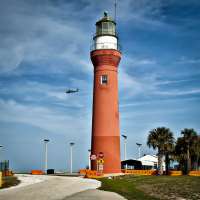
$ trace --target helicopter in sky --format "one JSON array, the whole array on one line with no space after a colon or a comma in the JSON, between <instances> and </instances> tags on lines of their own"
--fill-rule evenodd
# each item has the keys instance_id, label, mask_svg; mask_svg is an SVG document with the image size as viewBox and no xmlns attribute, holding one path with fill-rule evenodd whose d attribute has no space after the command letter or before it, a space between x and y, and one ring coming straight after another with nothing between
<instances>
[{"instance_id":1,"label":"helicopter in sky","mask_svg":"<svg viewBox=\"0 0 200 200\"><path fill-rule=\"evenodd\" d=\"M68 93L74 93L79 92L79 91L78 87L77 89L70 89L66 90L66 93L70 94Z\"/></svg>"}]
</instances>

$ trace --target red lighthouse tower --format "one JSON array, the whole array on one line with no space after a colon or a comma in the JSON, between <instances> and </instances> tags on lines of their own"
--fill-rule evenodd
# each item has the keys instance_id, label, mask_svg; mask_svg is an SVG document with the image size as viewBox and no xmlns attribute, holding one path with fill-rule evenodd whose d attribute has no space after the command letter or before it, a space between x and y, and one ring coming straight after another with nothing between
<instances>
[{"instance_id":1,"label":"red lighthouse tower","mask_svg":"<svg viewBox=\"0 0 200 200\"><path fill-rule=\"evenodd\" d=\"M94 44L91 53L91 58L94 68L94 78L93 101L93 107L92 130L92 144L91 153L97 155L102 152L104 156L104 162L103 173L117 173L121 172L120 147L120 138L119 121L118 98L118 65L121 58L121 54L119 48L118 42L118 38L116 32L116 22L110 17L109 17L105 11L103 18L96 23L96 33L93 39ZM91 163L92 170L96 170L97 166L96 160L92 160Z\"/></svg>"}]
</instances>

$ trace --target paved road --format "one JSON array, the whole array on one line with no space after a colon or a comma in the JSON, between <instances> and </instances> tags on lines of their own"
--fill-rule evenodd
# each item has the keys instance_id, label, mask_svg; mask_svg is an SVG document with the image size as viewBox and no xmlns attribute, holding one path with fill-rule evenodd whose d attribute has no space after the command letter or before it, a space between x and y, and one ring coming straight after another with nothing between
<instances>
[{"instance_id":1,"label":"paved road","mask_svg":"<svg viewBox=\"0 0 200 200\"><path fill-rule=\"evenodd\" d=\"M41 182L37 181L33 181L34 184L26 185L25 183L21 188L19 184L19 186L15 188L6 189L4 190L0 190L0 200L63 200L73 200L77 199L90 200L94 199L96 200L107 199L111 200L113 196L113 198L117 200L120 199L122 200L125 199L116 194L97 190L94 190L100 186L100 182L95 180L79 178L80 177L60 177L50 176L52 177L45 176ZM38 177L34 175L32 179L33 179Z\"/></svg>"},{"instance_id":2,"label":"paved road","mask_svg":"<svg viewBox=\"0 0 200 200\"><path fill-rule=\"evenodd\" d=\"M115 193L111 192L103 191L95 189L91 189L91 190L84 191L73 195L69 197L67 197L63 200L124 200L126 199L121 196Z\"/></svg>"},{"instance_id":3,"label":"paved road","mask_svg":"<svg viewBox=\"0 0 200 200\"><path fill-rule=\"evenodd\" d=\"M28 185L21 187L12 188L0 191L0 200L55 200L59 199L59 200L71 195L75 194L75 193L90 189L94 189L100 186L100 184L98 181L89 179L85 179L76 177L57 177L53 176L43 180L42 182L34 182L34 184ZM37 178L37 176L33 176L32 180L33 179Z\"/></svg>"}]
</instances>

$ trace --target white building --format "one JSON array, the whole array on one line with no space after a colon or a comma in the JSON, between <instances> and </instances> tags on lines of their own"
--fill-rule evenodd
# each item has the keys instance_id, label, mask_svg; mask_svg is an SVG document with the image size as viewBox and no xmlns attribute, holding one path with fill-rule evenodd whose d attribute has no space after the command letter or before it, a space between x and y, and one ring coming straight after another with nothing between
<instances>
[{"instance_id":1,"label":"white building","mask_svg":"<svg viewBox=\"0 0 200 200\"><path fill-rule=\"evenodd\" d=\"M138 159L138 161L141 161L142 163L142 167L145 169L157 169L158 165L158 157L155 155L144 155L144 156ZM165 170L165 163L163 159L163 170Z\"/></svg>"}]
</instances>

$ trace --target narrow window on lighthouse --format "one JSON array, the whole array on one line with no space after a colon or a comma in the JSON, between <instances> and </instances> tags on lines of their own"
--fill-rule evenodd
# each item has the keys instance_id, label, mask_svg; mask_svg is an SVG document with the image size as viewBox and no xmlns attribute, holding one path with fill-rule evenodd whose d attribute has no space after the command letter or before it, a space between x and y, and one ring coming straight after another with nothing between
<instances>
[{"instance_id":1,"label":"narrow window on lighthouse","mask_svg":"<svg viewBox=\"0 0 200 200\"><path fill-rule=\"evenodd\" d=\"M108 82L108 76L106 75L102 75L101 78L101 84L107 84Z\"/></svg>"}]
</instances>

